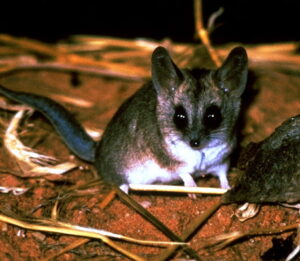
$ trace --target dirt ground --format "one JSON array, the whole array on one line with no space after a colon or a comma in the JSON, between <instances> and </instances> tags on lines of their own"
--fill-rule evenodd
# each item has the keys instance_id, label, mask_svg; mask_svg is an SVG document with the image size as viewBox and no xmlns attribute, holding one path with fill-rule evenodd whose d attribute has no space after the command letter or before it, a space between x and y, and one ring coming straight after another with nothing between
<instances>
[{"instance_id":1,"label":"dirt ground","mask_svg":"<svg viewBox=\"0 0 300 261\"><path fill-rule=\"evenodd\" d=\"M28 192L18 196L8 193L0 193L0 209L25 216L49 217L54 204L54 199L75 185L84 184L95 177L91 165L83 162L72 156L48 122L40 114L36 113L23 123L21 136L24 143L30 145L34 144L34 148L47 155L53 155L63 161L70 159L84 167L72 171L59 178L20 178L16 173L24 171L7 151L1 141L0 182L1 186L30 188ZM8 88L27 91L52 97L56 94L79 98L93 103L92 107L86 108L65 104L86 127L103 129L120 104L140 86L143 82L49 71L25 71L11 74L1 78L0 83ZM257 216L242 223L233 215L237 205L228 205L221 207L191 239L191 247L196 250L202 260L283 260L293 248L294 231L276 235L262 236L243 239L222 250L202 249L208 239L225 232L238 231L247 231L257 228L276 228L299 222L298 210L277 205L263 205ZM276 126L288 118L300 113L300 74L298 68L286 70L281 66L251 62L250 91L245 95L244 126L242 130L243 137L241 144L245 145L252 141L259 141L271 134ZM101 185L97 193L68 198L59 202L59 220L75 224L102 229L141 239L168 240L165 235L116 197L110 204L103 209L100 204L110 190L107 186ZM0 260L39 260L59 251L76 240L77 237L26 230L0 222ZM194 200L184 195L148 193L130 193L131 196L179 236L193 220L217 202L219 196L202 196ZM55 260L130 260L98 240L90 241L56 258ZM117 243L132 252L149 260L155 260L164 248L144 246L117 241ZM1 130L2 136L13 113L1 110ZM198 179L198 185L219 187L218 180L212 177ZM191 260L184 252L179 250L172 260Z\"/></svg>"}]
</instances>

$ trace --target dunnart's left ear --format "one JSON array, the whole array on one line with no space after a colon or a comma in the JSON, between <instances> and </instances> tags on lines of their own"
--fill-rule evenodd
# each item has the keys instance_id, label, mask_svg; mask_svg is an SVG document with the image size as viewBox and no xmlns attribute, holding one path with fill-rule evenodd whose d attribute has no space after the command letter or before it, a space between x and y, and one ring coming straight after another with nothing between
<instances>
[{"instance_id":1,"label":"dunnart's left ear","mask_svg":"<svg viewBox=\"0 0 300 261\"><path fill-rule=\"evenodd\" d=\"M231 96L240 97L244 91L246 86L248 71L248 60L246 50L242 47L235 47L230 53L220 68L215 72L215 76L214 78L218 87Z\"/></svg>"}]
</instances>

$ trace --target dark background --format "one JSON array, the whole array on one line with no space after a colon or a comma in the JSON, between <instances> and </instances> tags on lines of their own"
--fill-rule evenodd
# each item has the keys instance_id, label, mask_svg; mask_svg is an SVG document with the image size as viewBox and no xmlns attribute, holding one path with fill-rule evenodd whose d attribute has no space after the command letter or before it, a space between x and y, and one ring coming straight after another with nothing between
<instances>
[{"instance_id":1,"label":"dark background","mask_svg":"<svg viewBox=\"0 0 300 261\"><path fill-rule=\"evenodd\" d=\"M50 42L64 39L73 34L88 34L129 38L141 37L159 40L168 37L177 42L195 42L194 33L193 0L169 1L165 0L157 1L111 1L107 0L89 1L68 1L46 0L28 1L5 1L1 2L0 33L6 33L18 36L24 36ZM267 0L203 0L204 20L206 21L210 14L222 6L224 10L223 15L216 20L217 26L211 36L213 44L223 44L229 42L255 43L264 42L295 41L300 40L299 28L300 24L300 1L290 0L271 1Z\"/></svg>"}]
</instances>

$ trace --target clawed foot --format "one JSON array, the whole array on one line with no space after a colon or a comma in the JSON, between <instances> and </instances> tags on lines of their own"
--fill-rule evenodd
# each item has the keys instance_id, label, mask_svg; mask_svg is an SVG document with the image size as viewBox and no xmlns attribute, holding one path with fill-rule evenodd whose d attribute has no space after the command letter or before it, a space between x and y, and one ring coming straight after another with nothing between
<instances>
[{"instance_id":1,"label":"clawed foot","mask_svg":"<svg viewBox=\"0 0 300 261\"><path fill-rule=\"evenodd\" d=\"M184 186L189 187L197 187L197 185L194 180L190 174L188 174L184 173L186 174L181 174L180 176L184 183ZM189 193L188 196L188 197L192 199L196 199L197 197L197 195L193 193Z\"/></svg>"},{"instance_id":2,"label":"clawed foot","mask_svg":"<svg viewBox=\"0 0 300 261\"><path fill-rule=\"evenodd\" d=\"M129 184L122 184L122 186L121 184L119 188L125 193L128 194L129 192Z\"/></svg>"}]
</instances>

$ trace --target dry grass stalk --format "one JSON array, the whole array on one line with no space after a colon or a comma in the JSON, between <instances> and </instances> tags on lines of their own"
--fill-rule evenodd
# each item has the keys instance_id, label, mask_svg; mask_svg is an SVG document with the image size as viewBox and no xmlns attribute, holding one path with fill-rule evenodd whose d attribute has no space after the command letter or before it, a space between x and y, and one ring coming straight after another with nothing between
<instances>
[{"instance_id":1,"label":"dry grass stalk","mask_svg":"<svg viewBox=\"0 0 300 261\"><path fill-rule=\"evenodd\" d=\"M0 221L20 227L26 229L47 232L63 234L77 236L99 239L110 246L114 249L135 260L144 260L139 257L133 254L122 248L109 239L110 238L118 239L124 241L138 244L156 246L180 245L184 245L187 243L177 242L156 241L146 240L140 240L125 236L109 232L104 230L87 227L83 227L63 222L61 222L51 219L32 218L30 219L14 218L8 215L0 214Z\"/></svg>"},{"instance_id":2,"label":"dry grass stalk","mask_svg":"<svg viewBox=\"0 0 300 261\"><path fill-rule=\"evenodd\" d=\"M103 209L116 197L116 191L112 189L106 196L104 199L99 205L100 208Z\"/></svg>"},{"instance_id":3,"label":"dry grass stalk","mask_svg":"<svg viewBox=\"0 0 300 261\"><path fill-rule=\"evenodd\" d=\"M144 81L144 78L134 74L125 74L116 70L108 69L97 67L90 67L82 65L71 64L54 61L55 62L38 62L35 64L18 63L14 65L5 66L0 69L0 74L9 74L13 72L24 71L24 70L29 71L43 70L54 71L61 71L67 73L74 73L74 72L78 73L91 75L98 76L107 76L124 79L135 81Z\"/></svg>"},{"instance_id":4,"label":"dry grass stalk","mask_svg":"<svg viewBox=\"0 0 300 261\"><path fill-rule=\"evenodd\" d=\"M8 48L13 48L21 54L17 58L14 54L9 58L0 59L1 66L0 71L1 74L22 70L35 70L39 69L67 71L100 75L105 75L124 78L134 80L143 80L150 77L149 67L141 64L141 57L150 57L153 50L159 45L163 45L171 49L171 52L176 54L181 53L185 53L187 49L191 49L190 46L179 44L172 44L167 40L160 42L156 42L145 40L128 40L104 37L78 36L73 36L74 43L51 45L43 43L30 39L17 38L4 34L0 34L0 42L9 46L4 46L5 50ZM88 57L82 55L82 53L96 52L101 55L101 59L92 56L93 54ZM38 54L48 57L48 59L41 62L33 54ZM25 59L18 59L25 56ZM76 52L81 52L81 54L76 54Z\"/></svg>"},{"instance_id":5,"label":"dry grass stalk","mask_svg":"<svg viewBox=\"0 0 300 261\"><path fill-rule=\"evenodd\" d=\"M14 187L8 187L0 186L0 193L10 193L10 192L14 194L12 195L18 196L23 194L27 192L30 188L26 188Z\"/></svg>"},{"instance_id":6,"label":"dry grass stalk","mask_svg":"<svg viewBox=\"0 0 300 261\"><path fill-rule=\"evenodd\" d=\"M221 195L227 192L227 189L218 188L202 187L187 187L183 186L163 185L147 185L133 184L129 184L129 189L133 191L143 191L162 192L181 193L185 193L206 194L214 194Z\"/></svg>"},{"instance_id":7,"label":"dry grass stalk","mask_svg":"<svg viewBox=\"0 0 300 261\"><path fill-rule=\"evenodd\" d=\"M78 36L73 37L74 42L65 44L49 45L29 39L22 39L13 37L8 35L0 34L0 41L8 46L0 47L0 56L8 47L21 55L17 56L13 54L9 57L0 57L0 74L7 74L15 71L30 70L53 70L67 72L75 72L100 76L104 75L119 78L142 81L150 77L150 73L148 59L141 59L141 57L150 57L153 49L159 45L167 47L171 52L176 62L180 66L185 66L190 56L195 52L195 46L186 44L175 44L167 40L161 42L157 42L145 40L128 40L104 37ZM300 64L300 56L295 54L298 46L294 43L288 43L286 44L275 44L260 46L248 46L247 50L251 58L251 62L275 62L289 64ZM195 19L196 31L198 35L202 40L216 65L220 65L221 61L215 50L211 45L208 33L203 24L201 11L202 1L195 0ZM220 57L225 57L232 46L217 49ZM50 58L39 61L36 53Z\"/></svg>"},{"instance_id":8,"label":"dry grass stalk","mask_svg":"<svg viewBox=\"0 0 300 261\"><path fill-rule=\"evenodd\" d=\"M293 43L277 43L275 44L270 44L262 45L262 44L255 46L246 46L247 51L249 58L250 66L253 62L257 67L261 62L264 66L266 62L272 64L276 63L279 65L300 65L300 57L297 53L297 44ZM232 48L231 46L224 48L218 48L218 52L221 57L225 57Z\"/></svg>"},{"instance_id":9,"label":"dry grass stalk","mask_svg":"<svg viewBox=\"0 0 300 261\"><path fill-rule=\"evenodd\" d=\"M151 52L153 49L157 47L158 43L153 41L139 39L134 41L125 39L97 36L79 35L75 35L71 38L75 43L84 44L80 46L94 46L98 51L100 47L102 51L102 49L105 48L109 48L112 46L117 46L121 48L128 49L132 49L147 50Z\"/></svg>"},{"instance_id":10,"label":"dry grass stalk","mask_svg":"<svg viewBox=\"0 0 300 261\"><path fill-rule=\"evenodd\" d=\"M18 104L11 104L6 101L8 100L1 97L0 98L0 108L4 110L13 111L27 110L31 110L31 107L27 106L28 105Z\"/></svg>"},{"instance_id":11,"label":"dry grass stalk","mask_svg":"<svg viewBox=\"0 0 300 261\"><path fill-rule=\"evenodd\" d=\"M14 37L6 34L1 34L0 37L0 42L4 43L11 46L17 47L17 48L22 50L26 50L40 54L46 55L52 57L56 57L58 54L58 50L57 50L51 46L44 43L42 44L39 42L31 39L19 38Z\"/></svg>"},{"instance_id":12,"label":"dry grass stalk","mask_svg":"<svg viewBox=\"0 0 300 261\"><path fill-rule=\"evenodd\" d=\"M77 229L80 227L75 228L71 228L67 226L65 227L61 225L64 223L56 224L51 220L45 220L40 219L30 220L30 222L19 219L13 218L7 215L0 214L0 221L7 223L26 229L35 230L39 231L55 233L71 235L76 236L80 236L92 238L99 239L117 251L130 258L137 261L144 261L144 259L124 249L112 241L106 236L98 233L94 231L95 232L81 230Z\"/></svg>"},{"instance_id":13,"label":"dry grass stalk","mask_svg":"<svg viewBox=\"0 0 300 261\"><path fill-rule=\"evenodd\" d=\"M219 200L218 203L214 204L213 208L210 209L202 215L201 215L193 220L186 230L184 231L180 237L185 242L190 239L191 236L194 235L197 230L205 223L207 219L217 211L222 204L222 200ZM162 252L160 256L156 258L156 261L162 261L169 260L169 259L178 248L178 246L171 246L166 249L166 250Z\"/></svg>"},{"instance_id":14,"label":"dry grass stalk","mask_svg":"<svg viewBox=\"0 0 300 261\"><path fill-rule=\"evenodd\" d=\"M74 106L80 107L83 108L90 108L94 106L94 103L90 101L76 97L77 98L64 95L58 94L51 94L50 97L51 98L57 101L70 104Z\"/></svg>"},{"instance_id":15,"label":"dry grass stalk","mask_svg":"<svg viewBox=\"0 0 300 261\"><path fill-rule=\"evenodd\" d=\"M297 224L294 224L283 227L268 229L255 229L248 232L236 231L219 235L215 237L211 240L206 240L210 242L204 247L213 247L217 249L218 250L223 248L227 246L233 242L246 237L252 237L256 236L269 235L285 233L289 231L298 229L299 225L299 223L295 223Z\"/></svg>"},{"instance_id":16,"label":"dry grass stalk","mask_svg":"<svg viewBox=\"0 0 300 261\"><path fill-rule=\"evenodd\" d=\"M199 38L207 49L211 57L211 58L217 67L221 66L222 63L214 48L212 47L210 39L208 33L203 24L202 11L202 0L194 0L194 14L195 20L196 32Z\"/></svg>"},{"instance_id":17,"label":"dry grass stalk","mask_svg":"<svg viewBox=\"0 0 300 261\"><path fill-rule=\"evenodd\" d=\"M57 160L56 158L40 154L36 152L30 148L26 146L19 140L17 131L20 123L25 113L25 109L21 111L17 112L11 121L5 133L4 140L4 144L7 149L10 153L13 156L20 162L31 168L30 169L21 175L24 176L39 176L51 174L58 175L64 174L78 166L72 162L68 162L57 164Z\"/></svg>"},{"instance_id":18,"label":"dry grass stalk","mask_svg":"<svg viewBox=\"0 0 300 261\"><path fill-rule=\"evenodd\" d=\"M158 219L143 207L127 194L117 187L115 189L117 194L123 202L124 202L136 211L148 221L152 224L173 241L184 242L184 239L183 239L177 235L167 227ZM187 246L182 246L184 251L185 251L188 255L196 260L200 260L200 258L195 250L190 247L186 245Z\"/></svg>"},{"instance_id":19,"label":"dry grass stalk","mask_svg":"<svg viewBox=\"0 0 300 261\"><path fill-rule=\"evenodd\" d=\"M74 242L57 252L51 255L39 260L40 261L45 261L52 260L57 257L78 247L79 246L84 244L90 241L90 239L88 238L81 238L74 241ZM55 202L51 212L51 219L53 220L57 220L58 218L58 208L59 200L55 201Z\"/></svg>"},{"instance_id":20,"label":"dry grass stalk","mask_svg":"<svg viewBox=\"0 0 300 261\"><path fill-rule=\"evenodd\" d=\"M41 259L38 261L48 261L53 260L61 255L70 251L80 246L81 245L83 245L90 241L90 239L86 238L82 238L75 240L75 241L66 247L51 255Z\"/></svg>"},{"instance_id":21,"label":"dry grass stalk","mask_svg":"<svg viewBox=\"0 0 300 261\"><path fill-rule=\"evenodd\" d=\"M6 44L15 46L20 49L29 51L31 52L48 56L60 63L67 64L90 67L98 67L110 71L118 71L119 74L124 75L133 75L136 77L146 78L149 77L149 73L139 66L129 65L128 64L125 66L121 64L108 61L96 60L71 53L66 52L68 51L63 48L59 48L55 46L48 45L31 39L25 39L17 38L4 34L0 34L0 41Z\"/></svg>"}]
</instances>

